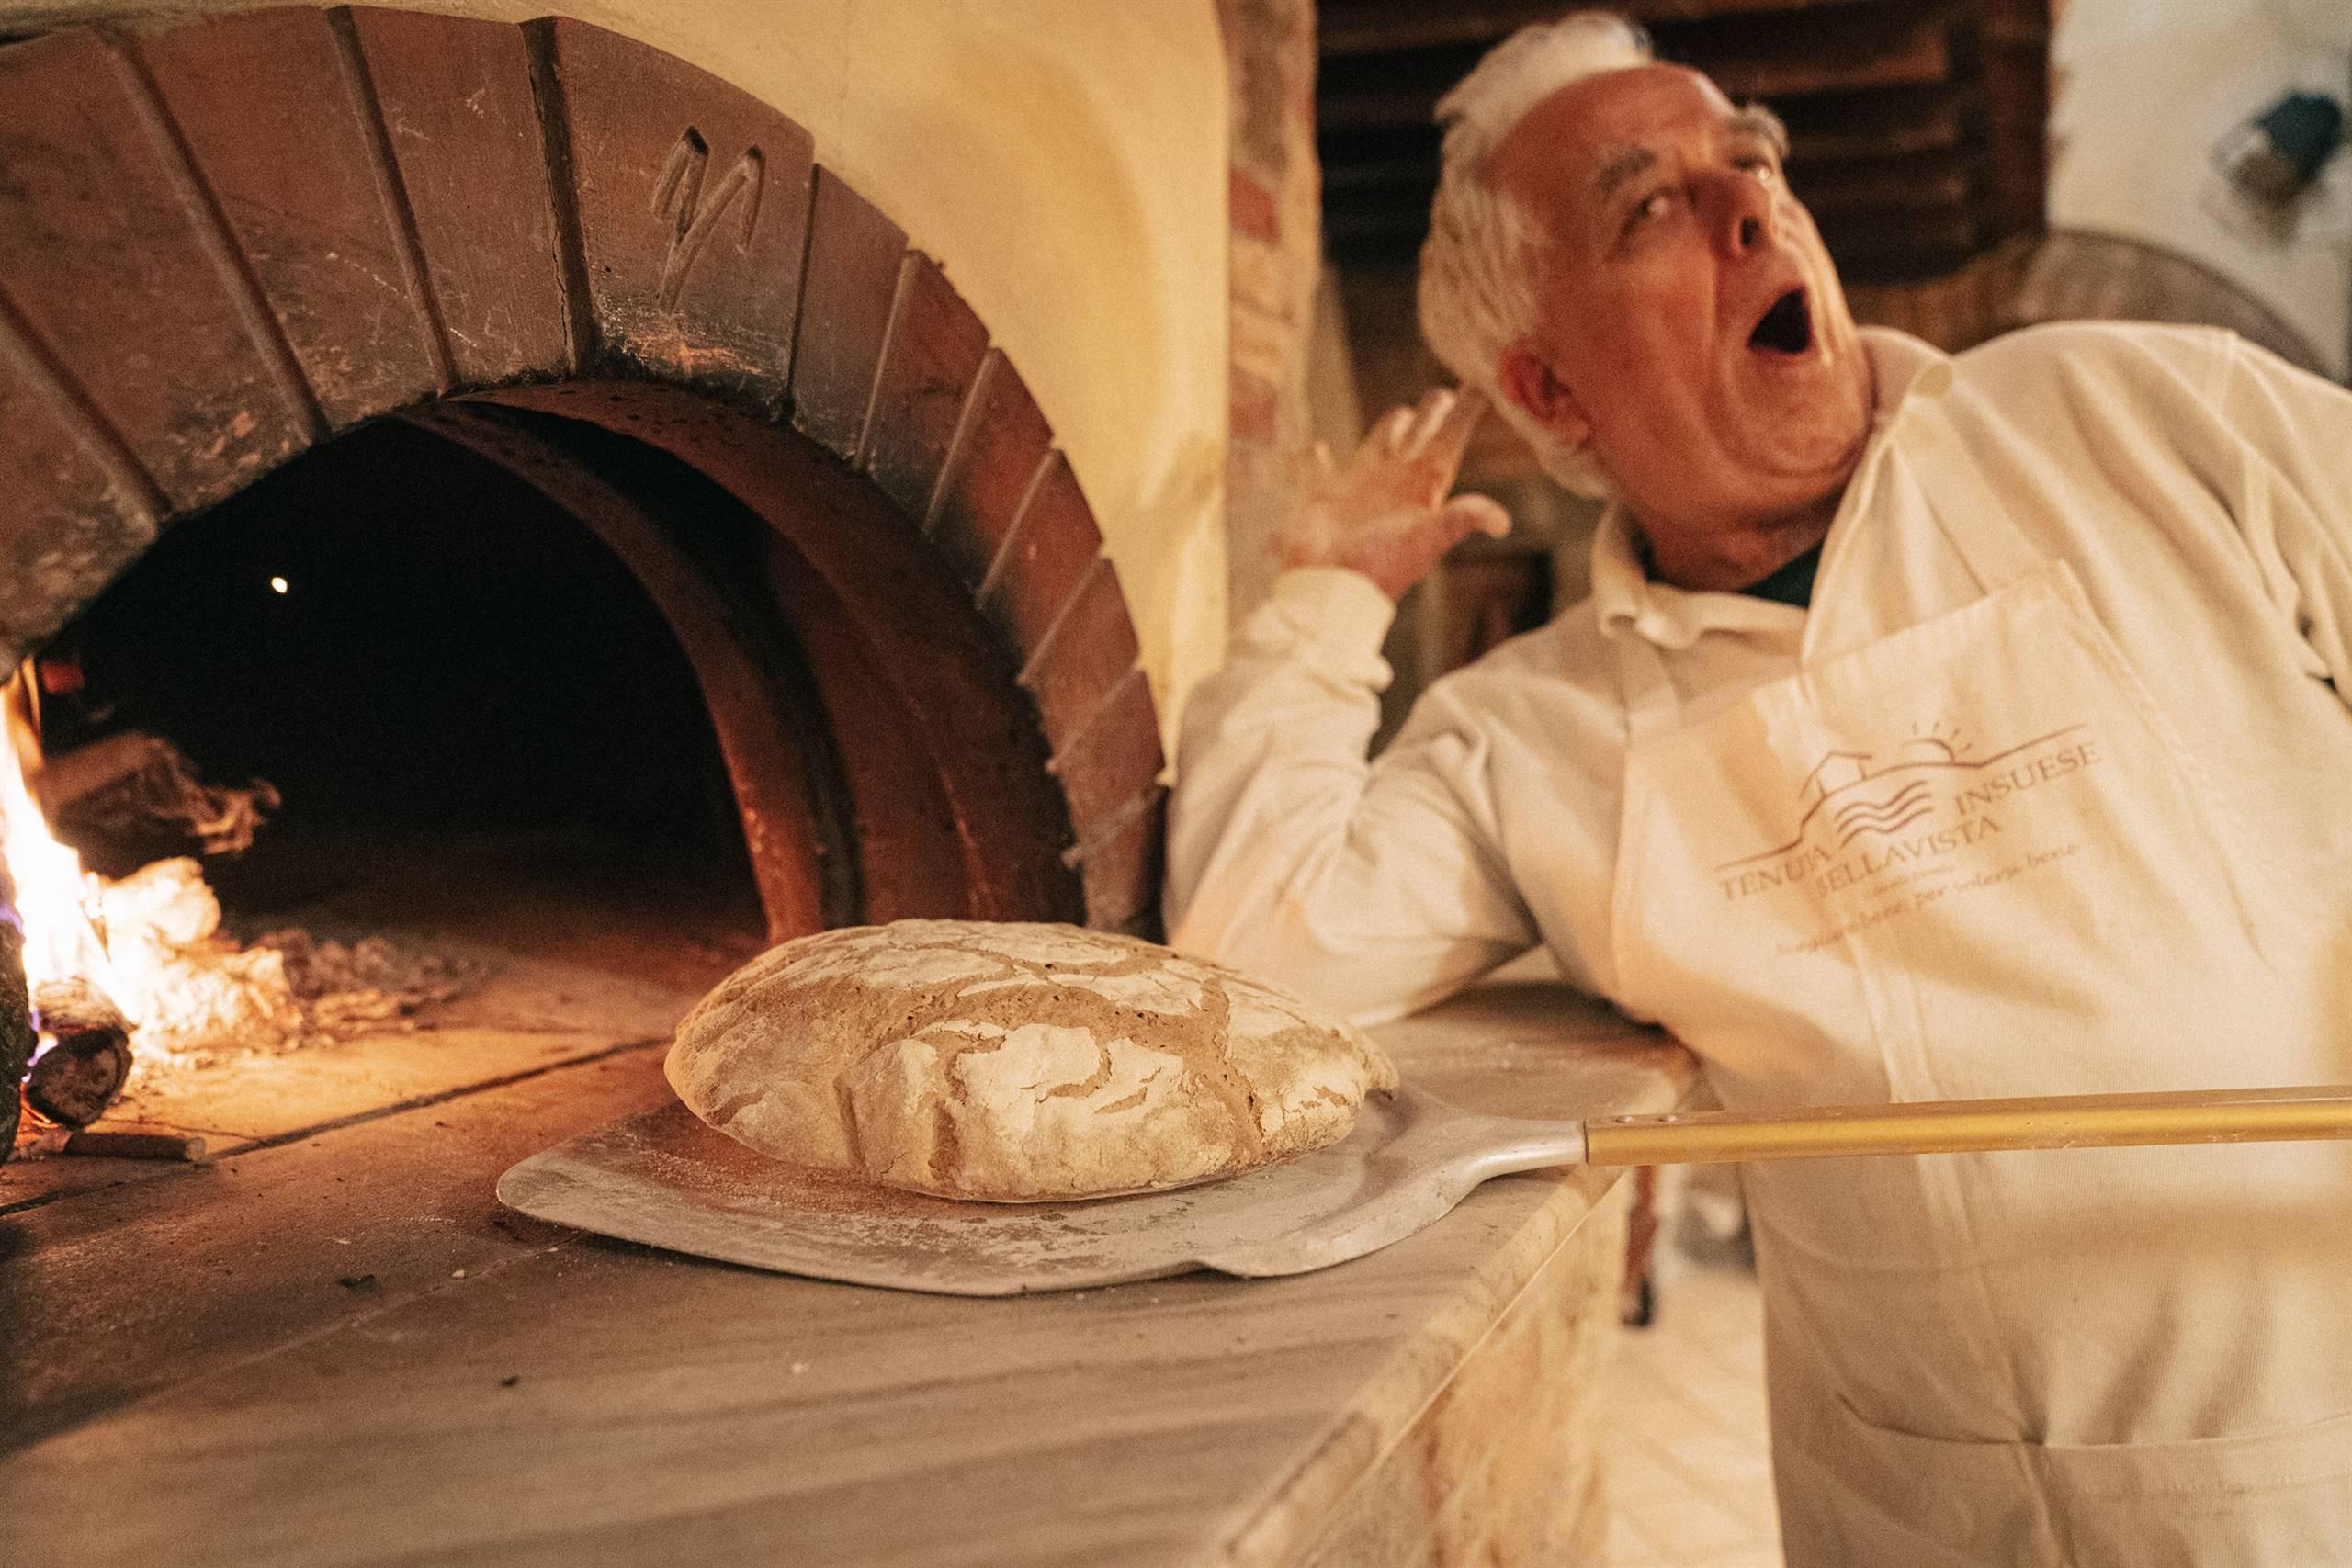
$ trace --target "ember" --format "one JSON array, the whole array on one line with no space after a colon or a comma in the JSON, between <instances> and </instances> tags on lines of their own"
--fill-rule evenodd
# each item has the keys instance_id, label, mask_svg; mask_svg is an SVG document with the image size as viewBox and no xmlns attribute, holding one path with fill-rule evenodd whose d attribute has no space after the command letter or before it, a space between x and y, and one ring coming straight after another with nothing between
<instances>
[{"instance_id":1,"label":"ember","mask_svg":"<svg viewBox=\"0 0 2352 1568\"><path fill-rule=\"evenodd\" d=\"M426 1004L454 998L475 977L473 966L440 955L412 953L374 937L346 946L298 930L272 932L245 947L222 931L222 911L196 859L181 856L154 862L119 880L85 873L76 853L51 835L39 800L44 768L29 682L20 671L4 690L9 745L0 749L0 837L25 938L25 969L42 1038L27 1085L28 1102L56 1124L85 1126L116 1097L130 1066L274 1050L393 1024ZM204 795L183 763L153 765L169 746L141 736L139 751L148 778L185 778L171 795L175 805L233 795L237 809L219 837L229 847L243 848L263 806L276 804L267 787Z\"/></svg>"},{"instance_id":2,"label":"ember","mask_svg":"<svg viewBox=\"0 0 2352 1568\"><path fill-rule=\"evenodd\" d=\"M16 887L18 916L26 940L24 961L28 982L36 987L47 980L85 977L104 983L107 970L105 948L93 920L98 880L83 872L78 855L52 837L28 784L28 774L40 771L39 734L31 719L30 686L20 671L0 689L0 707L5 707L8 745L0 748L0 851Z\"/></svg>"}]
</instances>

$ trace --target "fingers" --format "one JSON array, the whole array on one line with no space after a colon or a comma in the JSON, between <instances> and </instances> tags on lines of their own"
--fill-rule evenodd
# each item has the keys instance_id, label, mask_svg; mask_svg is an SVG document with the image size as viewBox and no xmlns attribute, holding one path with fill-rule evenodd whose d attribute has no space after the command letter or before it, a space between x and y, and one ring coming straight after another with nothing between
<instances>
[{"instance_id":1,"label":"fingers","mask_svg":"<svg viewBox=\"0 0 2352 1568\"><path fill-rule=\"evenodd\" d=\"M1425 396L1416 407L1412 430L1405 455L1408 457L1427 457L1455 464L1488 405L1483 396L1469 388L1437 389Z\"/></svg>"},{"instance_id":2,"label":"fingers","mask_svg":"<svg viewBox=\"0 0 2352 1568\"><path fill-rule=\"evenodd\" d=\"M1486 400L1474 390L1463 388L1438 388L1427 392L1415 405L1392 409L1375 424L1371 439L1384 454L1407 461L1430 456L1443 459L1450 454L1456 457L1486 409Z\"/></svg>"},{"instance_id":3,"label":"fingers","mask_svg":"<svg viewBox=\"0 0 2352 1568\"><path fill-rule=\"evenodd\" d=\"M1462 470L1463 456L1470 447L1470 436L1477 428L1477 421L1487 415L1487 401L1469 388L1461 388L1436 411L1420 450L1423 460L1443 469L1447 484L1453 484L1453 475Z\"/></svg>"},{"instance_id":4,"label":"fingers","mask_svg":"<svg viewBox=\"0 0 2352 1568\"><path fill-rule=\"evenodd\" d=\"M1475 390L1449 389L1432 392L1417 410L1414 449L1409 459L1427 482L1430 500L1433 505L1451 489L1459 471L1471 436L1486 410L1486 400Z\"/></svg>"},{"instance_id":5,"label":"fingers","mask_svg":"<svg viewBox=\"0 0 2352 1568\"><path fill-rule=\"evenodd\" d=\"M1409 457L1419 456L1428 446L1432 436L1453 411L1459 400L1454 390L1438 388L1424 395L1414 410L1408 437L1400 455Z\"/></svg>"},{"instance_id":6,"label":"fingers","mask_svg":"<svg viewBox=\"0 0 2352 1568\"><path fill-rule=\"evenodd\" d=\"M1432 426L1425 451L1441 457L1451 468L1457 468L1473 434L1487 409L1487 399L1475 389L1463 387L1449 400L1444 412Z\"/></svg>"},{"instance_id":7,"label":"fingers","mask_svg":"<svg viewBox=\"0 0 2352 1568\"><path fill-rule=\"evenodd\" d=\"M1476 391L1457 387L1434 389L1412 406L1391 409L1375 422L1357 453L1342 468L1317 449L1313 472L1314 486L1328 501L1367 517L1389 511L1415 511L1426 517L1442 504L1457 476L1470 436L1487 410L1487 400ZM1509 525L1489 514L1478 513L1475 525L1481 531L1499 532Z\"/></svg>"},{"instance_id":8,"label":"fingers","mask_svg":"<svg viewBox=\"0 0 2352 1568\"><path fill-rule=\"evenodd\" d=\"M1507 510L1490 498L1476 494L1464 494L1451 499L1442 509L1441 515L1451 526L1457 539L1474 531L1497 539L1506 537L1512 523Z\"/></svg>"}]
</instances>

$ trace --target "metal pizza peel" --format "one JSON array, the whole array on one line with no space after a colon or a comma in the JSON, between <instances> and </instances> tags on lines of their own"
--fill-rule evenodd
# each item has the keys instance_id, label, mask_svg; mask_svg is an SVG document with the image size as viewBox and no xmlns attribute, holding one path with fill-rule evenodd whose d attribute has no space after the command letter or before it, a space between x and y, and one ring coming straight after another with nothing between
<instances>
[{"instance_id":1,"label":"metal pizza peel","mask_svg":"<svg viewBox=\"0 0 2352 1568\"><path fill-rule=\"evenodd\" d=\"M1622 1166L2177 1144L2352 1138L2352 1086L1951 1101L1819 1109L1767 1116L1702 1112L1536 1122L1467 1111L1410 1087L1370 1100L1343 1142L1281 1165L1184 1189L1066 1203L966 1203L794 1170L741 1146L673 1103L570 1140L510 1168L497 1185L501 1201L527 1214L609 1236L752 1267L851 1283L978 1297L1086 1289L1209 1269L1241 1277L1283 1276L1329 1267L1392 1244L1440 1219L1484 1180L1512 1172L1578 1165Z\"/></svg>"}]
</instances>

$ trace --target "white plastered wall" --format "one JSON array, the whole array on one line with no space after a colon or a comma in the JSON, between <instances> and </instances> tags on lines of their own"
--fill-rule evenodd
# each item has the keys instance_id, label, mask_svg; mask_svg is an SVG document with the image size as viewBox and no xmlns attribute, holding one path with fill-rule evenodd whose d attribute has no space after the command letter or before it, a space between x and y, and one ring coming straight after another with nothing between
<instances>
[{"instance_id":1,"label":"white plastered wall","mask_svg":"<svg viewBox=\"0 0 2352 1568\"><path fill-rule=\"evenodd\" d=\"M2342 99L2352 87L2352 6L2344 0L2063 0L2052 44L2053 95L2048 209L2052 226L2096 230L2170 246L2238 283L2299 329L2341 377L2345 374L2352 303L2352 156L2340 153L2289 243L2269 243L2216 217L2211 150L2218 141L2290 89L2321 90Z\"/></svg>"},{"instance_id":2,"label":"white plastered wall","mask_svg":"<svg viewBox=\"0 0 2352 1568\"><path fill-rule=\"evenodd\" d=\"M1222 656L1226 577L1222 498L1227 367L1227 63L1213 0L400 0L406 7L514 21L559 13L615 30L681 58L766 101L812 131L818 158L906 229L910 243L935 256L1024 376L1090 499L1122 578L1164 724L1172 724L1175 699ZM0 3L0 21L11 30L102 16L249 9L257 0L214 0L167 7L92 0Z\"/></svg>"}]
</instances>

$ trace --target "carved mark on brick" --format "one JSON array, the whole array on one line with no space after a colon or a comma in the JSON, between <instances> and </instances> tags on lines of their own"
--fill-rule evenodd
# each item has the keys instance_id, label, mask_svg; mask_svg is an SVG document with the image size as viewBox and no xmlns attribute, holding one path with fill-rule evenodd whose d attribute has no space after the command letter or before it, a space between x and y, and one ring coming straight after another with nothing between
<instances>
[{"instance_id":1,"label":"carved mark on brick","mask_svg":"<svg viewBox=\"0 0 2352 1568\"><path fill-rule=\"evenodd\" d=\"M740 253L750 254L764 186L764 157L758 146L749 148L720 180L707 204L700 197L709 154L707 141L691 124L682 132L654 188L651 209L655 217L673 220L674 228L666 254L658 298L662 308L675 310L693 265L730 209L741 208L736 244Z\"/></svg>"}]
</instances>

